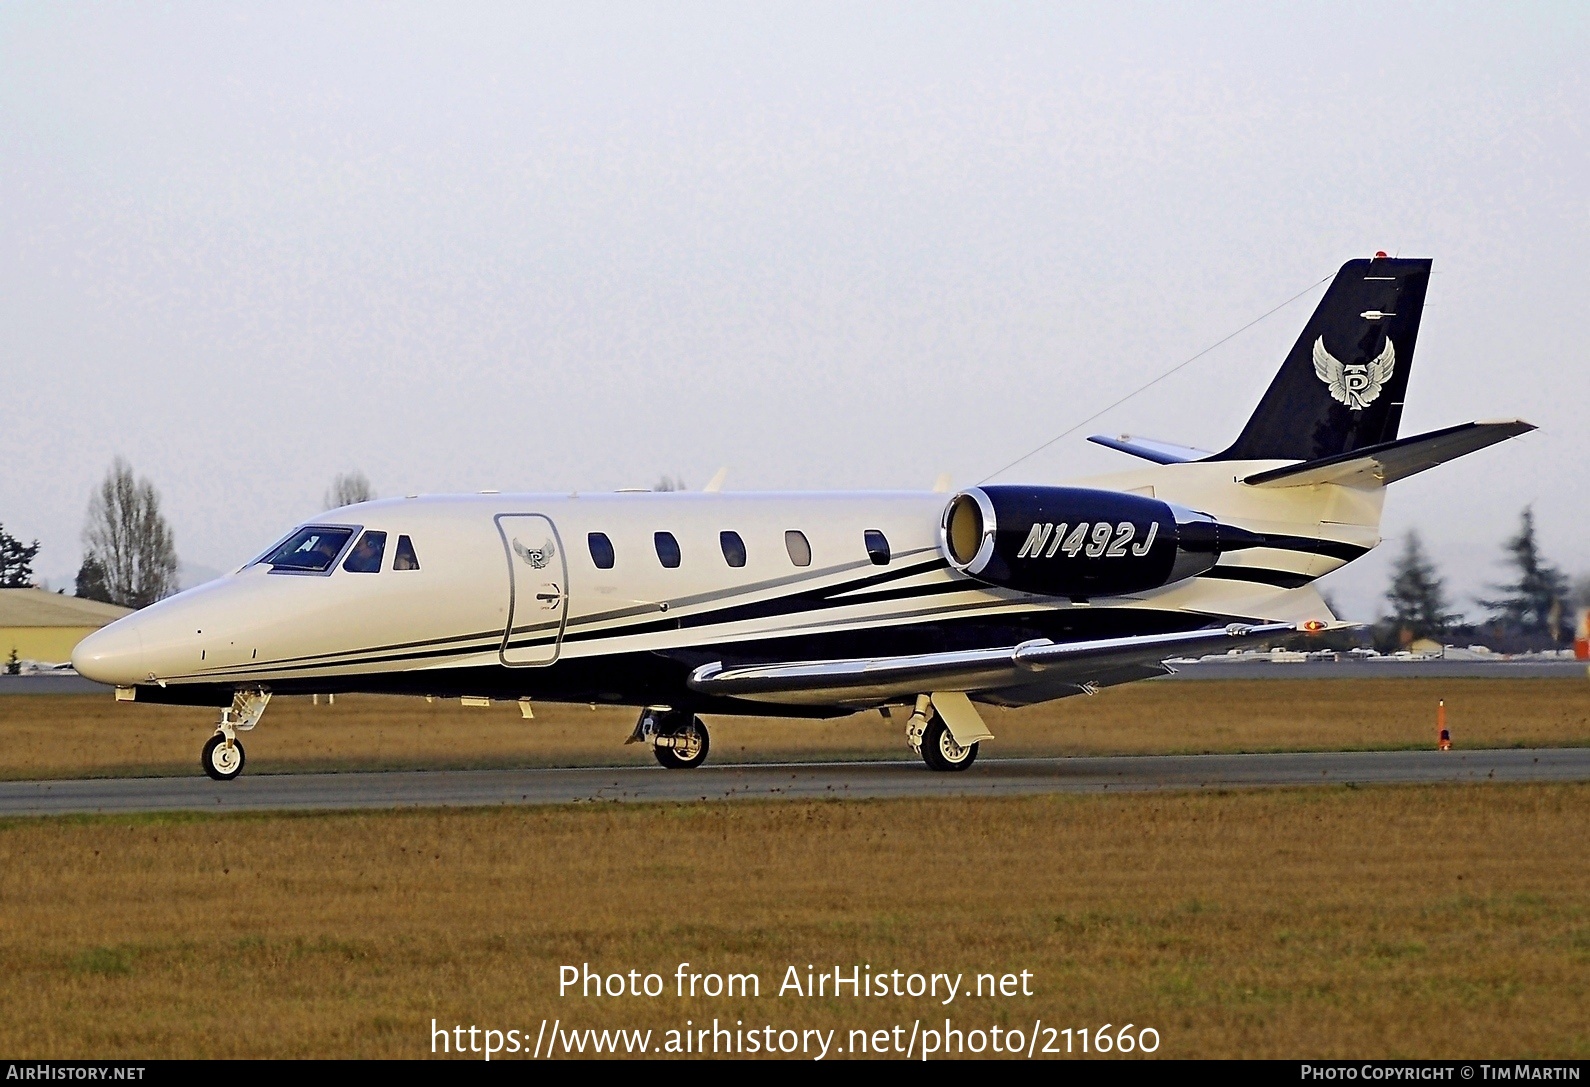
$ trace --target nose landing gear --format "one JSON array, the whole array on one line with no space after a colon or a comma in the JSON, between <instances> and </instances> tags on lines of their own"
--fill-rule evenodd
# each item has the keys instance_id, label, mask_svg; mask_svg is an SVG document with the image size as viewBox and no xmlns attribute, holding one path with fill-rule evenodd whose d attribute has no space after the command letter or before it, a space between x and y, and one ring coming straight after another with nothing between
<instances>
[{"instance_id":1,"label":"nose landing gear","mask_svg":"<svg viewBox=\"0 0 1590 1087\"><path fill-rule=\"evenodd\" d=\"M208 776L217 781L228 781L236 778L242 771L246 756L243 746L235 733L253 729L263 714L271 696L267 690L240 690L235 692L232 706L223 710L215 733L204 745L201 752L201 765Z\"/></svg>"},{"instance_id":2,"label":"nose landing gear","mask_svg":"<svg viewBox=\"0 0 1590 1087\"><path fill-rule=\"evenodd\" d=\"M645 742L651 745L656 759L663 767L671 769L692 769L704 764L709 751L710 739L707 728L700 718L687 712L663 707L643 709L635 729L625 743Z\"/></svg>"}]
</instances>

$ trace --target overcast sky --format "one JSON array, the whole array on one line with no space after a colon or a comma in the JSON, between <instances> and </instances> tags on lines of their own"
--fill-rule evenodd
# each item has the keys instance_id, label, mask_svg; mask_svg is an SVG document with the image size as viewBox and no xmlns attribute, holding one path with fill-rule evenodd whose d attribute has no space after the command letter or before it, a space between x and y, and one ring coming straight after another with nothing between
<instances>
[{"instance_id":1,"label":"overcast sky","mask_svg":"<svg viewBox=\"0 0 1590 1087\"><path fill-rule=\"evenodd\" d=\"M1549 558L1574 573L1590 571L1590 396L1584 342L1590 278L1590 6L855 5L83 5L10 3L0 19L0 524L43 545L36 571L60 585L77 569L88 492L118 452L160 487L185 561L221 569L311 514L337 471L363 468L382 494L484 489L587 490L651 484L665 471L698 486L726 464L730 489L927 487L940 472L972 484L1357 257L1378 249L1436 260L1402 433L1482 418L1527 417L1541 431L1395 486L1388 500L1384 548L1323 583L1354 619L1376 615L1390 552L1417 526L1460 598L1500 576L1500 544L1533 502ZM1239 430L1318 296L1316 292L1000 479L1053 482L1134 463L1083 438L1124 431L1218 449Z\"/></svg>"}]
</instances>

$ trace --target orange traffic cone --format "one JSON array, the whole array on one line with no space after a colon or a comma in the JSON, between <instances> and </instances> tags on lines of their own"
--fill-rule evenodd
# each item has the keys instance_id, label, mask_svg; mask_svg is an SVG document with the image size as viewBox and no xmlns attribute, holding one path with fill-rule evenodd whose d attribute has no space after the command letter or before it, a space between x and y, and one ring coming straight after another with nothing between
<instances>
[{"instance_id":1,"label":"orange traffic cone","mask_svg":"<svg viewBox=\"0 0 1590 1087\"><path fill-rule=\"evenodd\" d=\"M1446 715L1444 700L1438 700L1437 718L1438 740L1438 750L1448 752L1451 748L1451 736L1446 724Z\"/></svg>"}]
</instances>

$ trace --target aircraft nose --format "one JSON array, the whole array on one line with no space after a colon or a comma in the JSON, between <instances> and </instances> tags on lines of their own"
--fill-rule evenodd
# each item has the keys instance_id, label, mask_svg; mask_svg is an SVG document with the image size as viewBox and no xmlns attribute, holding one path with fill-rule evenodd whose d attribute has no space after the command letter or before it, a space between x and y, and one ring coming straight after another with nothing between
<instances>
[{"instance_id":1,"label":"aircraft nose","mask_svg":"<svg viewBox=\"0 0 1590 1087\"><path fill-rule=\"evenodd\" d=\"M78 673L97 682L120 686L132 686L146 679L145 654L138 626L123 618L90 635L77 644L72 654L72 665Z\"/></svg>"}]
</instances>

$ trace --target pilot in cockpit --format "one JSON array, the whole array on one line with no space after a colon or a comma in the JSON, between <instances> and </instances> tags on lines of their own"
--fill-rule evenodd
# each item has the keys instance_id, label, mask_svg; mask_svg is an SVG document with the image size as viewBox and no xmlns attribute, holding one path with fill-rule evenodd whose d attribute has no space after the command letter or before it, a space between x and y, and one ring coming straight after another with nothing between
<instances>
[{"instance_id":1,"label":"pilot in cockpit","mask_svg":"<svg viewBox=\"0 0 1590 1087\"><path fill-rule=\"evenodd\" d=\"M342 540L336 539L334 535L329 533L322 533L316 537L311 550L320 560L316 565L322 569L328 568L336 559L341 548Z\"/></svg>"},{"instance_id":2,"label":"pilot in cockpit","mask_svg":"<svg viewBox=\"0 0 1590 1087\"><path fill-rule=\"evenodd\" d=\"M350 553L348 558L344 563L344 569L353 572L379 572L383 556L386 533L377 531L366 531Z\"/></svg>"}]
</instances>

